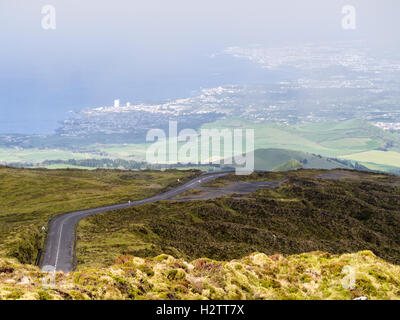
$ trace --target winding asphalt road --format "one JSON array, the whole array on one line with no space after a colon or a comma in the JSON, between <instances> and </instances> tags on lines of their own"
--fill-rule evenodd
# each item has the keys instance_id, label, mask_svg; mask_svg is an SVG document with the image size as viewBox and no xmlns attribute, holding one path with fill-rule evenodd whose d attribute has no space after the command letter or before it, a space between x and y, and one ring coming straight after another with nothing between
<instances>
[{"instance_id":1,"label":"winding asphalt road","mask_svg":"<svg viewBox=\"0 0 400 320\"><path fill-rule=\"evenodd\" d=\"M213 180L219 177L232 173L233 172L219 172L217 173L208 173L193 179L171 190L159 195L144 199L127 203L113 205L91 209L67 213L57 216L50 221L46 244L44 250L44 254L41 265L42 270L47 271L52 271L54 270L68 272L74 269L75 239L75 227L80 220L89 216L113 210L136 206L162 200L170 199L181 193L197 187L202 184Z\"/></svg>"}]
</instances>

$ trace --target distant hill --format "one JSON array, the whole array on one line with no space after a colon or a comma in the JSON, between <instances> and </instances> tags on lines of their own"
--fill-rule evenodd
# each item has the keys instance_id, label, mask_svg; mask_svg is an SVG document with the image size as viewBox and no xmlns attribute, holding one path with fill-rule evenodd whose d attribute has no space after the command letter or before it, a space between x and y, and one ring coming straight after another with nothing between
<instances>
[{"instance_id":1,"label":"distant hill","mask_svg":"<svg viewBox=\"0 0 400 320\"><path fill-rule=\"evenodd\" d=\"M304 165L297 160L293 159L291 159L286 162L273 169L273 171L285 171L296 170L302 168L304 168Z\"/></svg>"},{"instance_id":2,"label":"distant hill","mask_svg":"<svg viewBox=\"0 0 400 320\"><path fill-rule=\"evenodd\" d=\"M304 152L290 150L269 148L271 149L259 149L254 152L255 170L270 171L283 171L301 168L330 169L340 168L349 169L355 169L355 166L349 161L330 158ZM366 168L358 165L356 169L365 170L369 170Z\"/></svg>"},{"instance_id":3,"label":"distant hill","mask_svg":"<svg viewBox=\"0 0 400 320\"><path fill-rule=\"evenodd\" d=\"M221 129L254 129L255 137L254 141L256 149L280 148L322 155L326 157L338 157L350 155L373 150L387 150L396 152L400 152L400 135L389 133L365 121L354 120L350 120L338 122L327 122L293 125L289 125L274 123L258 123L237 119L229 118L202 126L208 129L214 128ZM372 158L368 160L374 162Z\"/></svg>"},{"instance_id":4,"label":"distant hill","mask_svg":"<svg viewBox=\"0 0 400 320\"><path fill-rule=\"evenodd\" d=\"M263 122L258 122L237 118L228 118L222 120L206 123L200 129L254 129L254 149L280 149L291 150L325 157L323 161L312 156L312 164L303 164L307 168L352 168L351 164L357 162L371 170L388 172L399 174L400 170L400 134L387 132L365 121L354 120L325 122L291 125L279 123ZM92 167L97 167L135 169L142 169L148 166L137 165L146 160L146 151L150 145L143 140L136 140L129 133L119 134L100 134L88 137L77 137L54 135L41 136L5 135L0 135L0 163L19 166L36 165L50 161L54 163L44 165L50 168L71 166L88 167L81 162L85 162ZM302 163L297 157L289 156L265 168L261 164L261 169L271 170L292 158ZM325 162L326 158L339 159L346 159L342 162L335 159L334 165ZM69 163L70 161L80 161L80 165ZM180 119L180 126L186 125ZM193 129L198 126L188 126Z\"/></svg>"}]
</instances>

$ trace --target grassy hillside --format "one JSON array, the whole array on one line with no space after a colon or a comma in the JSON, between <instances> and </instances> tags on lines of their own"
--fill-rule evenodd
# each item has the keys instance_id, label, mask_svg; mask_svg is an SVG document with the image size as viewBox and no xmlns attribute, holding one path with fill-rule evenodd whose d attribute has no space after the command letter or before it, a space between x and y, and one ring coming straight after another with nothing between
<instances>
[{"instance_id":1,"label":"grassy hillside","mask_svg":"<svg viewBox=\"0 0 400 320\"><path fill-rule=\"evenodd\" d=\"M362 162L373 162L377 164L389 166L396 167L400 168L400 154L399 152L389 151L383 151L376 150L372 151L368 151L349 155L347 155L342 157L342 158L354 160Z\"/></svg>"},{"instance_id":2,"label":"grassy hillside","mask_svg":"<svg viewBox=\"0 0 400 320\"><path fill-rule=\"evenodd\" d=\"M254 253L241 259L229 261L218 261L202 258L190 262L165 255L161 255L152 259L145 259L123 256L115 260L118 264L106 269L86 269L66 275L58 272L54 288L44 288L41 281L45 275L38 268L21 265L12 260L0 259L0 299L39 299L43 300L60 299L175 299L266 299L270 300L285 299L352 299L363 296L369 299L400 299L400 267L392 265L378 258L369 250L353 254L335 255L319 252L288 256L277 255L269 256L262 253ZM354 282L346 281L344 270L354 270Z\"/></svg>"},{"instance_id":3,"label":"grassy hillside","mask_svg":"<svg viewBox=\"0 0 400 320\"><path fill-rule=\"evenodd\" d=\"M283 165L289 161L294 160L300 163L304 168L331 169L340 168L344 168L351 169L350 162L343 161L343 162L337 160L324 157L304 152L298 151L289 150L281 149L275 149L259 149L255 150L254 154L255 170L263 170L267 171L276 170L277 167Z\"/></svg>"},{"instance_id":4,"label":"grassy hillside","mask_svg":"<svg viewBox=\"0 0 400 320\"><path fill-rule=\"evenodd\" d=\"M302 168L304 168L304 165L297 160L295 159L291 159L287 161L273 169L273 171L285 171L296 170Z\"/></svg>"},{"instance_id":5,"label":"grassy hillside","mask_svg":"<svg viewBox=\"0 0 400 320\"><path fill-rule=\"evenodd\" d=\"M294 254L318 250L337 254L365 250L371 250L380 257L394 263L400 263L400 181L399 177L343 170L330 171L316 170L299 170L291 172L269 173L257 173L245 177L232 175L216 180L211 186L221 187L238 180L287 181L276 189L264 189L251 194L231 196L216 199L186 202L166 201L89 217L80 223L78 229L77 255L78 267L87 266L110 266L116 257L122 254L144 257L151 257L164 253L188 260L203 257L226 260L242 257L256 251L268 254Z\"/></svg>"},{"instance_id":6,"label":"grassy hillside","mask_svg":"<svg viewBox=\"0 0 400 320\"><path fill-rule=\"evenodd\" d=\"M384 148L388 148L398 152L400 149L400 136L386 132L364 121L351 120L340 122L331 122L312 124L308 124L293 126L270 123L254 123L237 119L227 119L205 125L204 128L253 128L255 131L255 149L261 149L276 148L293 150L318 154L328 157L335 157Z\"/></svg>"},{"instance_id":7,"label":"grassy hillside","mask_svg":"<svg viewBox=\"0 0 400 320\"><path fill-rule=\"evenodd\" d=\"M96 158L100 156L90 153L78 152L74 152L66 150L58 149L43 149L33 148L27 149L15 148L11 148L0 146L0 160L3 164L4 162L9 163L16 162L27 163L38 163L46 160L71 159L75 159Z\"/></svg>"},{"instance_id":8,"label":"grassy hillside","mask_svg":"<svg viewBox=\"0 0 400 320\"><path fill-rule=\"evenodd\" d=\"M225 128L236 129L241 128L243 129L250 128L255 130L255 149L283 149L321 155L328 158L340 158L359 162L371 169L397 173L400 167L400 135L387 132L364 121L352 120L337 122L329 122L297 125L295 126L271 123L255 123L238 119L227 119L204 125L204 128L216 128L221 129ZM324 168L328 169L336 167L317 162L313 165L305 167L314 168ZM296 156L291 158L301 161Z\"/></svg>"},{"instance_id":9,"label":"grassy hillside","mask_svg":"<svg viewBox=\"0 0 400 320\"><path fill-rule=\"evenodd\" d=\"M91 171L71 169L59 170L31 169L19 169L0 166L0 256L9 255L14 256L25 262L33 263L36 257L38 249L41 245L45 232L41 230L41 226L46 226L50 218L60 213L118 203L150 196L160 192L177 184L177 178L184 180L199 173L195 171L183 171L171 170L163 172L153 171L143 171L139 172L115 170L95 170Z\"/></svg>"},{"instance_id":10,"label":"grassy hillside","mask_svg":"<svg viewBox=\"0 0 400 320\"><path fill-rule=\"evenodd\" d=\"M255 129L255 149L284 149L321 155L328 158L343 158L368 164L368 168L393 171L400 167L400 135L387 132L364 121L352 120L337 122L330 122L294 125L290 125L271 123L257 123L235 118L231 118L204 125L202 128L233 129ZM39 142L32 138L33 144L27 144L32 148L14 148L7 145L0 146L0 163L40 163L46 160L58 160L103 158L141 161L145 160L146 151L149 146L146 142L133 144L103 143L96 143L89 141L77 148L74 143L67 138L53 136L49 136L47 148L45 141ZM322 160L322 164L318 161L313 165L305 166L311 168L336 168ZM59 140L56 145L64 145L68 150L56 149L51 147L53 139ZM270 170L291 158L289 158L268 169ZM297 157L292 158L301 162Z\"/></svg>"}]
</instances>

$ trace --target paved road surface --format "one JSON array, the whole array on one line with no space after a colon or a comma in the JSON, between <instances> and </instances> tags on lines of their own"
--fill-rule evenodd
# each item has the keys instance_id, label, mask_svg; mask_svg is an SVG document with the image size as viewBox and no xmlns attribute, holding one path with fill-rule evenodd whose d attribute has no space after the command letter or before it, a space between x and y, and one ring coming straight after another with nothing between
<instances>
[{"instance_id":1,"label":"paved road surface","mask_svg":"<svg viewBox=\"0 0 400 320\"><path fill-rule=\"evenodd\" d=\"M48 235L41 265L41 269L48 271L54 270L68 272L74 269L75 237L75 228L78 222L82 219L89 216L113 210L126 208L130 206L136 206L157 201L170 199L181 193L194 188L202 184L213 180L220 177L228 174L232 172L221 172L217 173L205 174L189 181L182 185L162 194L145 199L131 202L131 204L126 203L79 211L62 214L54 218L50 221Z\"/></svg>"}]
</instances>

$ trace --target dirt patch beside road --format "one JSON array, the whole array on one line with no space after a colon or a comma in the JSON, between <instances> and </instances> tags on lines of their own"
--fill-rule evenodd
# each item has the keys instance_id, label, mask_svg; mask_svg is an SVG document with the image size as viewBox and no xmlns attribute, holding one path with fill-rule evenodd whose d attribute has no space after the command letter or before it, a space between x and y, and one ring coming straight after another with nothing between
<instances>
[{"instance_id":1,"label":"dirt patch beside road","mask_svg":"<svg viewBox=\"0 0 400 320\"><path fill-rule=\"evenodd\" d=\"M195 192L192 191L182 195L179 195L172 200L182 201L199 200L206 200L234 194L248 194L256 191L259 189L268 189L275 188L283 184L286 180L280 181L247 181L233 182L224 187L204 187L200 186L196 188Z\"/></svg>"}]
</instances>

